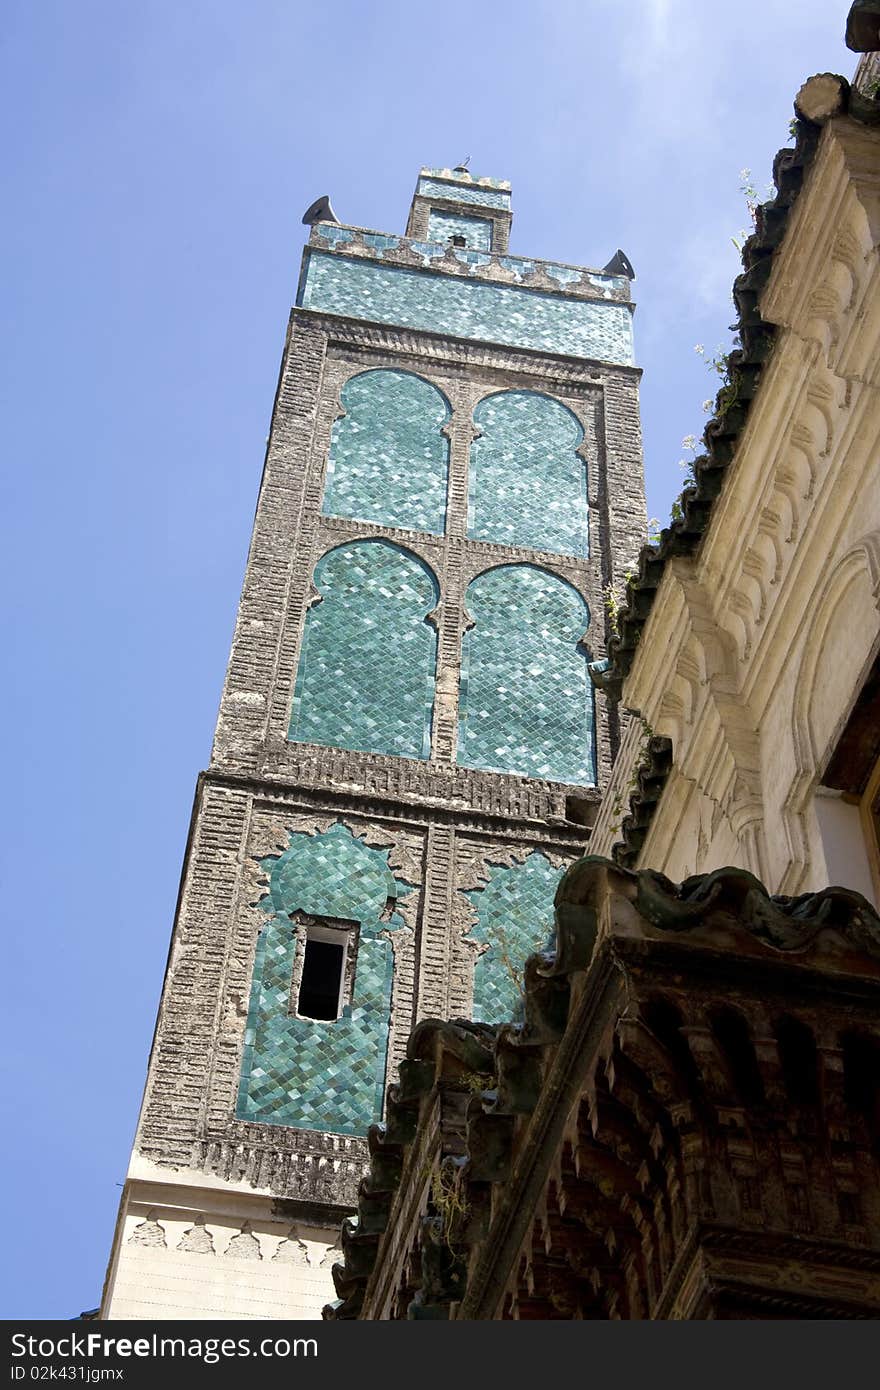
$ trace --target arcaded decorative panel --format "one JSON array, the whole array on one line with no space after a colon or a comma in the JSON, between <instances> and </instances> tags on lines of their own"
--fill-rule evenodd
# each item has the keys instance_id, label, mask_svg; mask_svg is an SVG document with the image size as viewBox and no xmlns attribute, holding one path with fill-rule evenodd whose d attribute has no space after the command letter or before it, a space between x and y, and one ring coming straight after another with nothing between
<instances>
[{"instance_id":1,"label":"arcaded decorative panel","mask_svg":"<svg viewBox=\"0 0 880 1390\"><path fill-rule=\"evenodd\" d=\"M414 374L393 370L373 370L355 376L346 383L340 396L344 414L335 422L332 433L323 503L323 513L441 534L445 523L449 443L441 431L449 416L448 402L434 386Z\"/></svg>"},{"instance_id":2,"label":"arcaded decorative panel","mask_svg":"<svg viewBox=\"0 0 880 1390\"><path fill-rule=\"evenodd\" d=\"M431 210L428 219L428 241L447 243L454 236L464 237L466 247L487 252L491 250L493 225L491 221L465 216Z\"/></svg>"},{"instance_id":3,"label":"arcaded decorative panel","mask_svg":"<svg viewBox=\"0 0 880 1390\"><path fill-rule=\"evenodd\" d=\"M468 936L485 948L476 958L474 968L472 1017L477 1021L492 1023L522 1020L523 965L530 955L551 949L554 943L554 895L564 869L552 865L541 852L533 852L521 863L507 867L493 864L489 869L489 880L485 886L465 894L475 910L477 919Z\"/></svg>"},{"instance_id":4,"label":"arcaded decorative panel","mask_svg":"<svg viewBox=\"0 0 880 1390\"><path fill-rule=\"evenodd\" d=\"M465 766L583 785L595 784L593 696L587 672L587 654L579 644L589 623L589 611L583 598L565 581L533 565L504 565L474 578L466 594L466 609L474 624L463 636L460 700L458 762Z\"/></svg>"},{"instance_id":5,"label":"arcaded decorative panel","mask_svg":"<svg viewBox=\"0 0 880 1390\"><path fill-rule=\"evenodd\" d=\"M449 182L428 177L419 177L417 193L424 196L432 196L471 205L488 207L509 211L511 203L511 195L509 191L472 185L467 183Z\"/></svg>"},{"instance_id":6,"label":"arcaded decorative panel","mask_svg":"<svg viewBox=\"0 0 880 1390\"><path fill-rule=\"evenodd\" d=\"M267 916L257 944L236 1114L242 1120L362 1136L381 1114L385 1081L393 969L392 945L382 934L403 926L403 919L395 910L397 899L413 890L410 885L395 879L388 865L388 851L369 847L341 823L318 835L292 834L287 850L262 862L269 886L258 907ZM347 920L356 925L358 941L353 993L340 1018L325 1022L295 1016L291 994L298 945L293 913Z\"/></svg>"},{"instance_id":7,"label":"arcaded decorative panel","mask_svg":"<svg viewBox=\"0 0 880 1390\"><path fill-rule=\"evenodd\" d=\"M306 309L548 352L624 364L633 362L632 324L629 306L620 302L568 298L563 295L401 267L378 260L362 259L311 249L299 303ZM464 249L459 254L465 258L483 254Z\"/></svg>"},{"instance_id":8,"label":"arcaded decorative panel","mask_svg":"<svg viewBox=\"0 0 880 1390\"><path fill-rule=\"evenodd\" d=\"M409 551L382 539L345 544L324 555L315 567L314 582L321 598L308 609L298 668L289 734L290 740L425 760L430 751L437 643L436 629L425 619L439 601L436 581L426 566Z\"/></svg>"},{"instance_id":9,"label":"arcaded decorative panel","mask_svg":"<svg viewBox=\"0 0 880 1390\"><path fill-rule=\"evenodd\" d=\"M587 557L589 537L586 464L577 451L583 440L583 429L573 414L562 404L545 395L527 391L509 391L487 397L477 405L473 420L480 433L471 446L469 477L468 535L506 545Z\"/></svg>"}]
</instances>

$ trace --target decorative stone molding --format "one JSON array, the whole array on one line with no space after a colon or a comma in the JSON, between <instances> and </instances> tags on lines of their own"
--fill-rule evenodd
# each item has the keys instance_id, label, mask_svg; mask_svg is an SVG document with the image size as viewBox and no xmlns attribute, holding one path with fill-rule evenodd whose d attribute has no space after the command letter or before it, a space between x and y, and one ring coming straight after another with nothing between
<instances>
[{"instance_id":1,"label":"decorative stone molding","mask_svg":"<svg viewBox=\"0 0 880 1390\"><path fill-rule=\"evenodd\" d=\"M822 735L817 730L821 705L826 694L818 672L837 662L849 664L847 690L856 691L863 668L870 663L880 636L880 622L853 633L846 615L855 610L867 615L872 607L880 619L880 530L861 539L828 575L814 599L812 633L802 652L795 690L791 729L795 771L782 804L783 823L788 845L788 867L782 882L783 891L796 892L802 887L811 861L812 839L809 822L812 798L833 748L832 738L838 733L848 710L848 704L838 709L830 727L826 710Z\"/></svg>"}]
</instances>

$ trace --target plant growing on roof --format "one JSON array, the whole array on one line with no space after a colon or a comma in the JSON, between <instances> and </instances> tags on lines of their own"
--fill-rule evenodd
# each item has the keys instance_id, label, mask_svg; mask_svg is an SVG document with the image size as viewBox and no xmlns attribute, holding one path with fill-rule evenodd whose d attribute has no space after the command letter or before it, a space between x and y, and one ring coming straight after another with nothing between
<instances>
[{"instance_id":1,"label":"plant growing on roof","mask_svg":"<svg viewBox=\"0 0 880 1390\"><path fill-rule=\"evenodd\" d=\"M432 1175L430 1196L432 1204L439 1219L441 1236L444 1244L452 1251L457 1237L461 1235L461 1229L469 1214L469 1205L463 1191L464 1164L466 1160L448 1157L443 1159Z\"/></svg>"}]
</instances>

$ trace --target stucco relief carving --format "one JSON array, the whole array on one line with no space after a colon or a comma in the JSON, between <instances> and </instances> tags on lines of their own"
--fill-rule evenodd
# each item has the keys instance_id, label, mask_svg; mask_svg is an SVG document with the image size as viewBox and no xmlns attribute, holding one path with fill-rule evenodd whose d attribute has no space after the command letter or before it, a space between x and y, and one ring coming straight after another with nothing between
<instances>
[{"instance_id":1,"label":"stucco relief carving","mask_svg":"<svg viewBox=\"0 0 880 1390\"><path fill-rule=\"evenodd\" d=\"M761 546L766 560L769 587L774 588L779 584L784 564L784 538L786 526L784 499L774 497L762 508L758 518L758 536L755 544Z\"/></svg>"},{"instance_id":2,"label":"stucco relief carving","mask_svg":"<svg viewBox=\"0 0 880 1390\"><path fill-rule=\"evenodd\" d=\"M761 770L754 720L745 708L733 674L739 668L739 682L750 682L762 626L767 624L783 592L808 509L827 494L826 480L841 434L837 419L851 397L851 389L816 360L816 354L789 344L789 367L799 378L799 395L768 483L756 499L751 522L742 517L737 532L752 539L738 546L738 558L725 576L723 559L703 568L707 590L716 594L717 637L729 647L721 653L709 633L706 682L733 761L725 768L725 758L717 756L714 792L742 841L750 843L750 862L760 874ZM687 767L688 726L707 719L703 703L697 699L697 684L681 659L685 642L660 702L656 722L659 730L671 733L681 753L682 769ZM788 886L800 883L799 870L808 857L806 832L795 810L786 817L793 862ZM700 603L692 582L684 600L689 619L699 615ZM815 756L808 756L799 780L805 787L814 775ZM810 640L814 653L822 649L811 613ZM803 795L794 790L788 804L795 808ZM688 589L686 566L679 566L679 577ZM708 636L705 621L701 641ZM803 699L803 682L797 681Z\"/></svg>"},{"instance_id":3,"label":"stucco relief carving","mask_svg":"<svg viewBox=\"0 0 880 1390\"><path fill-rule=\"evenodd\" d=\"M300 1267L307 1267L310 1263L308 1246L299 1238L296 1227L291 1227L289 1233L279 1244L272 1258L274 1262L294 1265Z\"/></svg>"},{"instance_id":4,"label":"stucco relief carving","mask_svg":"<svg viewBox=\"0 0 880 1390\"><path fill-rule=\"evenodd\" d=\"M865 312L877 315L871 286L877 275L880 238L880 197L877 186L874 142L871 133L851 120L829 122L811 176L811 204L823 203L827 210L820 220L809 216L806 199L798 205L772 281L762 301L763 313L774 322L791 325L802 338L814 342L826 365L839 376L877 380L878 364L875 350L869 346L874 335L861 333Z\"/></svg>"},{"instance_id":5,"label":"stucco relief carving","mask_svg":"<svg viewBox=\"0 0 880 1390\"><path fill-rule=\"evenodd\" d=\"M223 1253L227 1257L250 1260L259 1260L263 1258L260 1242L251 1229L251 1222L245 1221L237 1234L233 1236Z\"/></svg>"},{"instance_id":6,"label":"stucco relief carving","mask_svg":"<svg viewBox=\"0 0 880 1390\"><path fill-rule=\"evenodd\" d=\"M784 580L800 531L805 510L822 484L834 437L833 406L837 403L840 384L826 374L824 379L812 378L796 418L792 419L754 516L753 540L743 547L733 579L731 605L736 621L739 660L746 661L756 647L759 627L766 621Z\"/></svg>"},{"instance_id":7,"label":"stucco relief carving","mask_svg":"<svg viewBox=\"0 0 880 1390\"><path fill-rule=\"evenodd\" d=\"M802 643L795 690L791 730L795 772L783 801L782 813L788 848L789 865L779 889L792 894L802 886L810 859L810 831L808 817L811 799L834 745L832 741L846 712L840 710L830 730L822 673L837 662L846 663L851 673L848 689L855 692L860 686L859 674L877 645L880 621L856 631L846 615L856 612L880 612L880 532L872 532L850 548L830 572L815 595L808 639Z\"/></svg>"},{"instance_id":8,"label":"stucco relief carving","mask_svg":"<svg viewBox=\"0 0 880 1390\"><path fill-rule=\"evenodd\" d=\"M214 1255L215 1249L213 1236L205 1223L205 1216L200 1214L196 1216L193 1225L186 1230L177 1246L178 1250L199 1254Z\"/></svg>"},{"instance_id":9,"label":"stucco relief carving","mask_svg":"<svg viewBox=\"0 0 880 1390\"><path fill-rule=\"evenodd\" d=\"M755 616L753 602L736 589L728 597L728 606L716 618L707 589L698 581L692 561L675 560L668 566L671 604L677 604L679 637L669 676L664 669L659 697L643 702L644 711L657 732L674 739L677 773L711 800L718 816L727 819L751 869L760 876L766 866L762 835L764 811L759 738L755 721L738 688L738 669L744 657L743 644Z\"/></svg>"},{"instance_id":10,"label":"stucco relief carving","mask_svg":"<svg viewBox=\"0 0 880 1390\"><path fill-rule=\"evenodd\" d=\"M134 1227L128 1239L127 1244L152 1248L167 1248L166 1233L165 1228L157 1219L157 1211L150 1210L144 1219Z\"/></svg>"},{"instance_id":11,"label":"stucco relief carving","mask_svg":"<svg viewBox=\"0 0 880 1390\"><path fill-rule=\"evenodd\" d=\"M732 570L727 582L731 632L736 637L738 661L747 661L758 644L758 629L766 621L783 579L792 544L798 537L804 505L812 498L819 475L822 450L827 448L830 437L829 417L823 412L829 403L826 390L817 388L816 398L823 408L812 406L801 411L799 418L790 423L776 462L756 499L753 516L743 530L750 539L739 547L732 559Z\"/></svg>"}]
</instances>

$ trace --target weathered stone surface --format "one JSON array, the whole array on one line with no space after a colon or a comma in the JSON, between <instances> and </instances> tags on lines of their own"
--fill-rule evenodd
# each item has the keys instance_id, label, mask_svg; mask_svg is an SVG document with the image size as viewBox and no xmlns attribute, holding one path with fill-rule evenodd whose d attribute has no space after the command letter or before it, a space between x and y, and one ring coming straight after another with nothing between
<instances>
[{"instance_id":1,"label":"weathered stone surface","mask_svg":"<svg viewBox=\"0 0 880 1390\"><path fill-rule=\"evenodd\" d=\"M338 822L368 845L388 851L391 870L417 890L398 900L403 924L390 934L393 963L388 1065L404 1060L407 1036L420 1018L469 1012L477 941L467 938L475 917L466 895L488 881L490 864L519 864L536 852L560 870L584 849L585 823L609 775L617 736L616 716L598 702L595 718L595 786L461 767L456 761L462 638L471 621L464 599L472 580L498 565L538 565L572 588L590 612L585 654L605 654L604 590L635 557L646 530L638 413L638 369L624 365L411 329L299 307L291 312L248 560L209 768L199 779L163 998L133 1159L126 1211L138 1198L138 1184L167 1175L169 1190L201 1184L307 1210L311 1219L354 1206L367 1158L366 1138L236 1119L235 1110L264 890L258 863L283 851L293 833L321 834ZM314 581L316 563L337 545L378 539L409 552L435 576L441 599L426 619L436 634L437 664L430 746L422 759L290 741L291 710L309 609L322 599ZM450 406L440 432L449 443L445 531L414 529L325 513L322 502L333 431L352 398L345 384L376 368L421 376ZM551 396L576 422L588 480L583 544L545 551L468 536L468 462L479 401L506 390ZM495 285L541 291L550 324L571 299L577 321L628 325L629 284L616 277L506 258L509 209L489 206L493 245L487 264L471 265L450 251L432 260L464 303L469 277L480 284L480 304ZM321 224L310 239L320 253L411 268L422 253L400 239ZM418 195L412 236L425 236L433 195ZM264 1280L297 1262L268 1256L258 1231ZM207 1239L189 1235L180 1256L207 1259ZM271 1239L284 1239L284 1213L278 1212ZM384 515L372 480L370 516ZM572 794L579 805L577 821L565 815ZM250 1240L240 1240L242 1256L254 1251Z\"/></svg>"}]
</instances>

